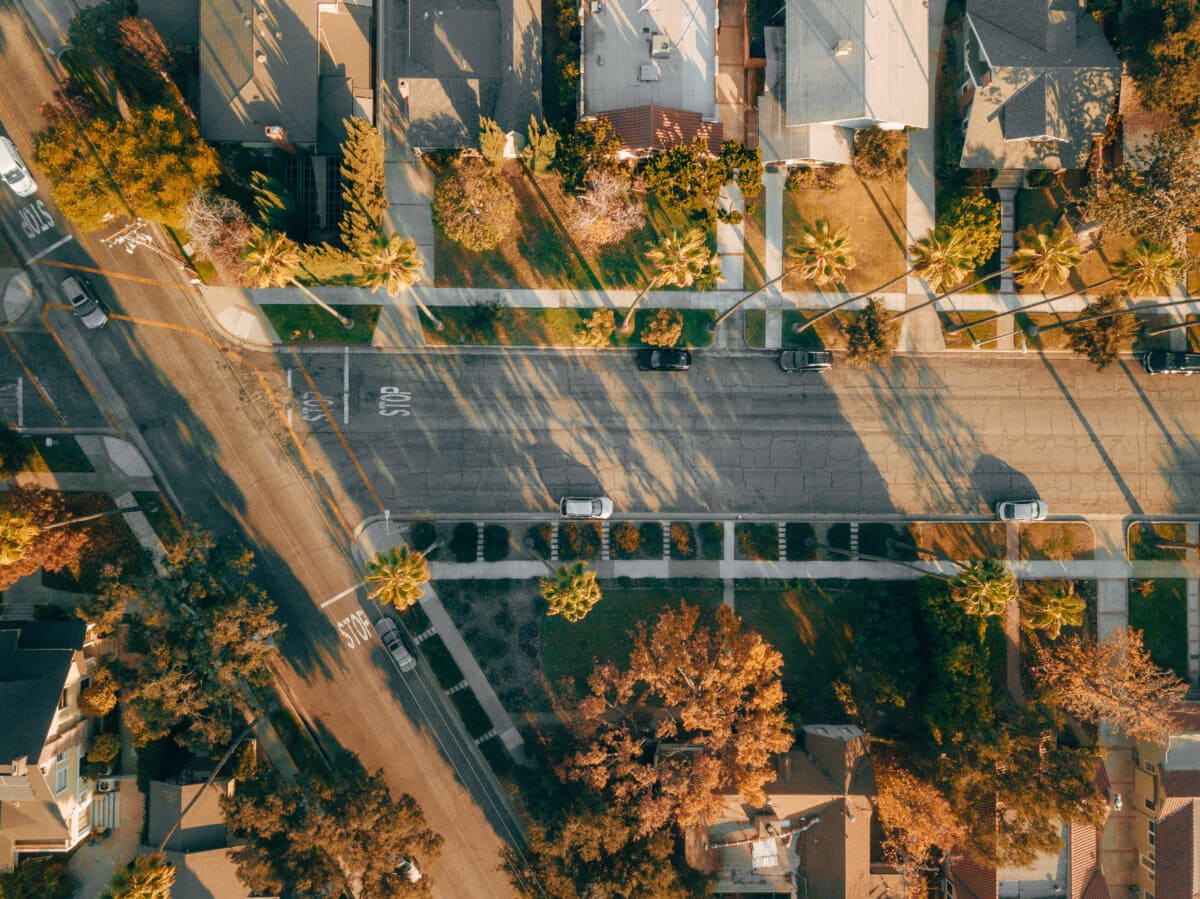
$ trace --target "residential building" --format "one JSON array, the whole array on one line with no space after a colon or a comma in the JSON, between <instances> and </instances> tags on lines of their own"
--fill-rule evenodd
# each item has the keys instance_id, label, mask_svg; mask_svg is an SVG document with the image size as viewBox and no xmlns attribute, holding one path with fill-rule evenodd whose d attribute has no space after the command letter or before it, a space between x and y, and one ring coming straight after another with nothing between
<instances>
[{"instance_id":1,"label":"residential building","mask_svg":"<svg viewBox=\"0 0 1200 899\"><path fill-rule=\"evenodd\" d=\"M0 621L0 781L0 870L11 870L23 855L69 852L90 834L89 809L92 802L92 785L81 776L92 722L81 715L78 706L79 693L87 683L88 663L83 651L87 629L82 621Z\"/></svg>"},{"instance_id":2,"label":"residential building","mask_svg":"<svg viewBox=\"0 0 1200 899\"><path fill-rule=\"evenodd\" d=\"M686 843L687 858L694 867L716 875L716 894L765 894L812 899L883 899L903 896L898 875L887 866L872 862L872 825L874 776L868 753L868 739L860 728L850 725L810 725L803 728L802 744L776 758L776 779L766 786L767 801L763 808L751 809L734 791L726 796L722 815L706 828L688 832Z\"/></svg>"},{"instance_id":3,"label":"residential building","mask_svg":"<svg viewBox=\"0 0 1200 899\"><path fill-rule=\"evenodd\" d=\"M1124 799L1135 814L1133 833L1138 862L1136 883L1144 899L1191 899L1200 893L1200 703L1183 703L1176 717L1178 732L1172 735L1166 747L1150 744L1139 744L1134 757L1134 778L1133 795Z\"/></svg>"},{"instance_id":4,"label":"residential building","mask_svg":"<svg viewBox=\"0 0 1200 899\"><path fill-rule=\"evenodd\" d=\"M355 115L374 121L373 16L371 0L200 0L199 51L200 80L199 129L204 140L336 155L345 135L342 120Z\"/></svg>"},{"instance_id":5,"label":"residential building","mask_svg":"<svg viewBox=\"0 0 1200 899\"><path fill-rule=\"evenodd\" d=\"M247 899L255 894L238 879L235 864L230 856L224 817L220 804L221 797L233 795L235 781L221 777L206 787L198 771L194 777L178 782L151 781L148 798L148 849L156 849L165 840L166 857L177 870L176 882L172 889L172 899Z\"/></svg>"},{"instance_id":6,"label":"residential building","mask_svg":"<svg viewBox=\"0 0 1200 899\"><path fill-rule=\"evenodd\" d=\"M711 152L718 153L723 135L717 107L717 0L594 0L584 4L580 60L581 82L580 117L608 117L621 141L626 155L642 155L703 136Z\"/></svg>"},{"instance_id":7,"label":"residential building","mask_svg":"<svg viewBox=\"0 0 1200 899\"><path fill-rule=\"evenodd\" d=\"M783 25L764 28L766 61L764 90L758 101L760 149L764 163L849 163L853 156L853 130L874 126L888 129L929 127L928 4L918 0L787 0Z\"/></svg>"},{"instance_id":8,"label":"residential building","mask_svg":"<svg viewBox=\"0 0 1200 899\"><path fill-rule=\"evenodd\" d=\"M381 86L381 95L390 96L394 90L396 107L382 112L410 148L426 150L478 147L479 117L494 119L504 131L524 135L531 117L541 117L541 2L533 0L380 0L383 22L380 53L385 57L386 86Z\"/></svg>"},{"instance_id":9,"label":"residential building","mask_svg":"<svg viewBox=\"0 0 1200 899\"><path fill-rule=\"evenodd\" d=\"M966 77L961 89L964 104L964 142L960 165L964 167L1022 171L1034 169L1077 169L1086 167L1096 137L1104 132L1116 99L1121 68L1114 51L1082 0L968 0L963 25L963 62Z\"/></svg>"},{"instance_id":10,"label":"residential building","mask_svg":"<svg viewBox=\"0 0 1200 899\"><path fill-rule=\"evenodd\" d=\"M1144 105L1139 87L1127 71L1123 71L1121 78L1118 104L1121 126L1121 160L1123 164L1137 170L1145 170L1152 161L1155 138L1171 126L1172 118L1169 114L1149 109Z\"/></svg>"}]
</instances>

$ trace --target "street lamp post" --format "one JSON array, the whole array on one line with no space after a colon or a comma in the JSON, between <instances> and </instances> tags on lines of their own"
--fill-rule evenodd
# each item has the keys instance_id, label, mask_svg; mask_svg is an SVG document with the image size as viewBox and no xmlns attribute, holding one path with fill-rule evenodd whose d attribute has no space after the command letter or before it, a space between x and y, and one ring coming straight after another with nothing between
<instances>
[{"instance_id":1,"label":"street lamp post","mask_svg":"<svg viewBox=\"0 0 1200 899\"><path fill-rule=\"evenodd\" d=\"M197 273L185 262L174 255L164 251L156 245L149 229L149 223L143 219L137 218L114 233L100 239L106 247L121 247L129 254L133 254L137 248L143 247L176 265L189 276L190 283L199 284L200 280Z\"/></svg>"}]
</instances>

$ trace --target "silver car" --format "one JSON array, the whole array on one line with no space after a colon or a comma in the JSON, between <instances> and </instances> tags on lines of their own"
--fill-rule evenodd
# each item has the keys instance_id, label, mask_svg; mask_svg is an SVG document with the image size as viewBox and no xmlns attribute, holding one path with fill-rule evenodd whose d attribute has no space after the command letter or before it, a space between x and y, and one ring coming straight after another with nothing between
<instances>
[{"instance_id":1,"label":"silver car","mask_svg":"<svg viewBox=\"0 0 1200 899\"><path fill-rule=\"evenodd\" d=\"M612 515L614 507L611 499L605 496L598 497L564 497L560 502L560 512L563 518L580 519L607 519Z\"/></svg>"},{"instance_id":2,"label":"silver car","mask_svg":"<svg viewBox=\"0 0 1200 899\"><path fill-rule=\"evenodd\" d=\"M374 623L374 627L385 647L401 672L409 672L416 668L417 661L407 646L397 624L391 618L381 618Z\"/></svg>"},{"instance_id":3,"label":"silver car","mask_svg":"<svg viewBox=\"0 0 1200 899\"><path fill-rule=\"evenodd\" d=\"M1039 521L1045 519L1048 514L1048 507L1042 500L1026 500L1024 501L1002 501L996 504L995 511L999 521Z\"/></svg>"},{"instance_id":4,"label":"silver car","mask_svg":"<svg viewBox=\"0 0 1200 899\"><path fill-rule=\"evenodd\" d=\"M90 289L83 280L74 276L70 276L63 279L61 286L63 293L84 326L90 329L96 329L104 326L109 321L108 316L102 305L92 294Z\"/></svg>"},{"instance_id":5,"label":"silver car","mask_svg":"<svg viewBox=\"0 0 1200 899\"><path fill-rule=\"evenodd\" d=\"M37 192L37 185L24 161L11 141L6 137L0 137L0 177L18 197L27 197Z\"/></svg>"}]
</instances>

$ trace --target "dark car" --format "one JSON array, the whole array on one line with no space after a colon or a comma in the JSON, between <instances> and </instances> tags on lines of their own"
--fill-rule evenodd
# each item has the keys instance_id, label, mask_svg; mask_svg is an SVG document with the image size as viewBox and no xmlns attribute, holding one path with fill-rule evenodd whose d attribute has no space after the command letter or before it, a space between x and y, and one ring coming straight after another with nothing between
<instances>
[{"instance_id":1,"label":"dark car","mask_svg":"<svg viewBox=\"0 0 1200 899\"><path fill-rule=\"evenodd\" d=\"M644 349L638 352L637 365L640 371L687 371L692 365L692 355L687 349L668 348L666 349Z\"/></svg>"},{"instance_id":2,"label":"dark car","mask_svg":"<svg viewBox=\"0 0 1200 899\"><path fill-rule=\"evenodd\" d=\"M1142 363L1147 373L1152 374L1158 374L1162 373L1190 375L1200 371L1200 354L1164 351L1153 351L1142 355Z\"/></svg>"},{"instance_id":3,"label":"dark car","mask_svg":"<svg viewBox=\"0 0 1200 899\"><path fill-rule=\"evenodd\" d=\"M781 353L779 360L780 367L785 372L800 372L823 371L829 370L833 364L833 356L831 352L822 350L788 350Z\"/></svg>"}]
</instances>

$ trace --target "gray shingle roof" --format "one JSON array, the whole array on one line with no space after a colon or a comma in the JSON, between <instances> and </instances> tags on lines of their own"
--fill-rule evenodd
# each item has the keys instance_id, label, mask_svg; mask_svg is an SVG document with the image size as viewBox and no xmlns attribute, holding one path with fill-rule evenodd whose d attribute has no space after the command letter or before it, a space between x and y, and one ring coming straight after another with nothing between
<instances>
[{"instance_id":1,"label":"gray shingle roof","mask_svg":"<svg viewBox=\"0 0 1200 899\"><path fill-rule=\"evenodd\" d=\"M64 688L74 652L82 647L87 627L80 621L17 621L0 623L0 719L6 724L0 730L0 764L8 764L21 757L36 761L46 741L61 692Z\"/></svg>"}]
</instances>

